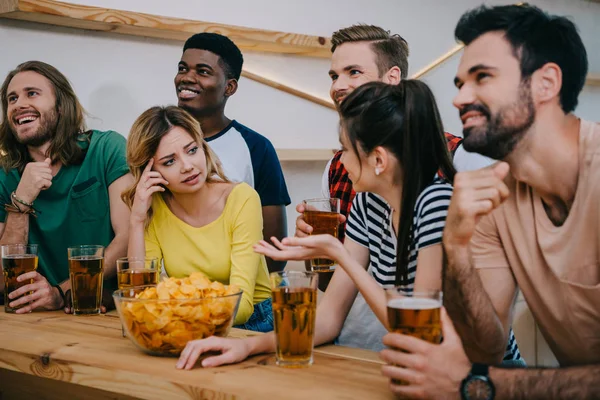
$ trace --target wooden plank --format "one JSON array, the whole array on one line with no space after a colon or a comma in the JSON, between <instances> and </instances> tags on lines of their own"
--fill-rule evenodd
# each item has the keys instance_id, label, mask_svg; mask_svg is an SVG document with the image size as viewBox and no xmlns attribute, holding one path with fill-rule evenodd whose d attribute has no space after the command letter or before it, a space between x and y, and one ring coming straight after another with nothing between
<instances>
[{"instance_id":1,"label":"wooden plank","mask_svg":"<svg viewBox=\"0 0 600 400\"><path fill-rule=\"evenodd\" d=\"M386 364L379 358L379 353L367 350L342 346L334 345L328 345L326 346L320 346L314 349L315 353L342 357L346 359L357 360L363 362L368 362L377 364L381 365Z\"/></svg>"},{"instance_id":2,"label":"wooden plank","mask_svg":"<svg viewBox=\"0 0 600 400\"><path fill-rule=\"evenodd\" d=\"M280 53L329 58L331 44L329 38L299 34L264 30L252 28L160 16L142 13L81 5L52 0L0 0L0 17L43 23L67 27L132 35L183 41L193 34L200 32L214 32L229 36L242 50Z\"/></svg>"},{"instance_id":3,"label":"wooden plank","mask_svg":"<svg viewBox=\"0 0 600 400\"><path fill-rule=\"evenodd\" d=\"M74 399L85 400L134 400L140 398L126 395L113 393L84 386L64 382L47 378L38 377L33 375L24 374L0 368L0 399L39 400L37 399L54 400Z\"/></svg>"},{"instance_id":4,"label":"wooden plank","mask_svg":"<svg viewBox=\"0 0 600 400\"><path fill-rule=\"evenodd\" d=\"M285 92L312 102L331 109L336 110L334 103L329 99L325 99L294 88L265 77L253 72L246 70L242 70L242 76L279 90Z\"/></svg>"},{"instance_id":5,"label":"wooden plank","mask_svg":"<svg viewBox=\"0 0 600 400\"><path fill-rule=\"evenodd\" d=\"M411 76L411 79L420 79L420 78L436 69L447 61L455 55L462 51L465 47L463 43L459 43L442 55L421 69ZM592 86L600 86L600 75L591 73L587 76L585 84Z\"/></svg>"},{"instance_id":6,"label":"wooden plank","mask_svg":"<svg viewBox=\"0 0 600 400\"><path fill-rule=\"evenodd\" d=\"M588 76L586 80L586 85L593 86L600 86L600 74L588 74Z\"/></svg>"},{"instance_id":7,"label":"wooden plank","mask_svg":"<svg viewBox=\"0 0 600 400\"><path fill-rule=\"evenodd\" d=\"M196 368L191 371L180 371L175 368L176 358L151 357L136 349L129 340L121 336L120 321L113 316L78 317L64 314L60 311L22 315L0 313L0 368L5 370L101 390L117 394L153 399L215 398L224 399L284 398L289 399L323 398L332 399L362 398L377 399L392 399L387 380L380 374L380 365L371 361L363 361L359 359L363 355L348 349L346 354L336 354L315 351L315 364L308 368L291 370L274 366L274 355L258 355L238 364L210 369ZM236 331L241 336L244 332Z\"/></svg>"},{"instance_id":8,"label":"wooden plank","mask_svg":"<svg viewBox=\"0 0 600 400\"><path fill-rule=\"evenodd\" d=\"M410 78L412 79L418 79L428 73L437 68L458 53L464 48L464 44L461 43L456 45L451 49L426 66L421 69Z\"/></svg>"},{"instance_id":9,"label":"wooden plank","mask_svg":"<svg viewBox=\"0 0 600 400\"><path fill-rule=\"evenodd\" d=\"M0 2L0 14L9 13L9 12L13 12L17 9L18 5L18 0L3 0L1 1Z\"/></svg>"}]
</instances>

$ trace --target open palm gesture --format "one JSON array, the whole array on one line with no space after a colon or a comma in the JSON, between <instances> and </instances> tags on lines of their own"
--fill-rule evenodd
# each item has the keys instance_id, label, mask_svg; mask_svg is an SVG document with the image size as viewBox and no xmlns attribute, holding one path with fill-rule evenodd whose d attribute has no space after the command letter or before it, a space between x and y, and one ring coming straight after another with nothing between
<instances>
[{"instance_id":1,"label":"open palm gesture","mask_svg":"<svg viewBox=\"0 0 600 400\"><path fill-rule=\"evenodd\" d=\"M263 240L254 245L254 251L276 260L306 260L316 258L328 258L336 261L340 254L345 250L342 243L334 237L326 234L322 234L299 238L300 237L289 237L285 238L281 241L274 237L271 238L273 245Z\"/></svg>"}]
</instances>

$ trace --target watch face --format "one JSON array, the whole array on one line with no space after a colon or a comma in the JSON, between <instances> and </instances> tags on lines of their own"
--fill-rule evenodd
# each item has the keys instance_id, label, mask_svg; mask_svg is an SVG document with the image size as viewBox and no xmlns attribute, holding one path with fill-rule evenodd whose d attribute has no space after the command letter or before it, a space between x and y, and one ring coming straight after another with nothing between
<instances>
[{"instance_id":1,"label":"watch face","mask_svg":"<svg viewBox=\"0 0 600 400\"><path fill-rule=\"evenodd\" d=\"M475 400L489 400L493 399L494 395L494 391L490 381L487 377L483 376L472 376L470 380L467 382L466 389L466 394L468 399Z\"/></svg>"}]
</instances>

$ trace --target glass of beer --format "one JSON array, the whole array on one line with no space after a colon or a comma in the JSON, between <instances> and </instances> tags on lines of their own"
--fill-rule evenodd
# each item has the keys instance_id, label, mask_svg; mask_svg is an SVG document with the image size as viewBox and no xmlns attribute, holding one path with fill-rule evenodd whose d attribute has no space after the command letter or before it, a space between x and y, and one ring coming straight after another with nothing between
<instances>
[{"instance_id":1,"label":"glass of beer","mask_svg":"<svg viewBox=\"0 0 600 400\"><path fill-rule=\"evenodd\" d=\"M310 366L313 361L313 350L317 300L317 291L318 275L313 272L285 271L270 273L270 280L272 292L274 323L276 342L276 362L279 366L295 368Z\"/></svg>"},{"instance_id":2,"label":"glass of beer","mask_svg":"<svg viewBox=\"0 0 600 400\"><path fill-rule=\"evenodd\" d=\"M414 292L406 291L401 288L386 289L387 299L388 324L391 331L415 337L436 344L441 343L442 333L440 317L442 303L442 291L426 291Z\"/></svg>"},{"instance_id":3,"label":"glass of beer","mask_svg":"<svg viewBox=\"0 0 600 400\"><path fill-rule=\"evenodd\" d=\"M71 287L71 295L74 315L82 315L99 314L102 300L103 275L104 253L104 247L97 245L82 245L68 248L68 253Z\"/></svg>"},{"instance_id":4,"label":"glass of beer","mask_svg":"<svg viewBox=\"0 0 600 400\"><path fill-rule=\"evenodd\" d=\"M316 199L308 199L303 201L304 209L303 217L306 223L313 228L311 235L328 234L338 238L339 219L340 211L340 200L336 198L320 198ZM335 261L325 258L310 259L311 270L315 272L329 272L333 270L335 265Z\"/></svg>"},{"instance_id":5,"label":"glass of beer","mask_svg":"<svg viewBox=\"0 0 600 400\"><path fill-rule=\"evenodd\" d=\"M4 282L4 296L5 312L10 313L15 313L17 309L25 306L25 303L16 307L10 307L8 303L18 299L9 299L8 294L28 284L33 283L33 280L28 280L21 282L17 282L17 277L27 272L36 271L38 264L38 259L37 252L39 247L35 244L30 244L26 245L20 244L15 244L11 245L5 245L1 246L2 267Z\"/></svg>"},{"instance_id":6,"label":"glass of beer","mask_svg":"<svg viewBox=\"0 0 600 400\"><path fill-rule=\"evenodd\" d=\"M157 285L159 277L159 264L157 258L149 258L123 257L116 260L118 286L119 290L127 289L131 289L135 287L151 285ZM126 337L124 328L122 328L123 337Z\"/></svg>"},{"instance_id":7,"label":"glass of beer","mask_svg":"<svg viewBox=\"0 0 600 400\"><path fill-rule=\"evenodd\" d=\"M118 286L120 290L131 288L138 286L156 285L158 283L159 273L159 263L157 258L146 258L124 257L117 259L116 263L117 269Z\"/></svg>"}]
</instances>

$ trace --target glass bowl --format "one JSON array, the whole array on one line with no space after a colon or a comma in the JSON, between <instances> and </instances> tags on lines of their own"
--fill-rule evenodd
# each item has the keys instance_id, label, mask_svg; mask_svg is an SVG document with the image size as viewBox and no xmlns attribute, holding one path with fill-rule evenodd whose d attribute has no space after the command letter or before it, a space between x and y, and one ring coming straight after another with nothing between
<instances>
[{"instance_id":1,"label":"glass bowl","mask_svg":"<svg viewBox=\"0 0 600 400\"><path fill-rule=\"evenodd\" d=\"M241 297L242 291L233 294L203 298L169 299L168 300L136 298L136 294L156 285L148 285L114 291L113 296L118 314L127 337L140 349L149 354L159 356L178 356L186 345L188 341L202 339L211 336L227 336L235 318Z\"/></svg>"}]
</instances>

